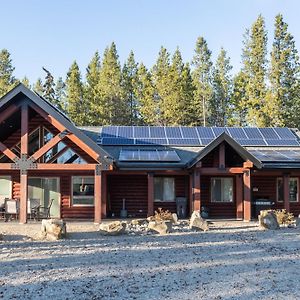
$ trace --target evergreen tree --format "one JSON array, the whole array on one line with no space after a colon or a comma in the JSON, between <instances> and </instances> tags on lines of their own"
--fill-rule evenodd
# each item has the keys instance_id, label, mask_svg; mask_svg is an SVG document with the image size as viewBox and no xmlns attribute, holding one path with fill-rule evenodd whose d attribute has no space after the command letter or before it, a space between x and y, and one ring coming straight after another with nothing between
<instances>
[{"instance_id":1,"label":"evergreen tree","mask_svg":"<svg viewBox=\"0 0 300 300\"><path fill-rule=\"evenodd\" d=\"M288 24L283 21L283 16L280 14L275 17L275 28L274 37L271 54L271 67L269 76L270 84L270 91L267 96L268 102L267 101L266 113L268 117L268 125L277 126L282 126L297 127L300 125L299 116L300 109L299 88L299 59L293 36L288 31Z\"/></svg>"},{"instance_id":2,"label":"evergreen tree","mask_svg":"<svg viewBox=\"0 0 300 300\"><path fill-rule=\"evenodd\" d=\"M43 67L43 71L46 73L44 85L43 83L43 97L48 101L55 105L56 105L55 96L55 85L54 78L50 71Z\"/></svg>"},{"instance_id":3,"label":"evergreen tree","mask_svg":"<svg viewBox=\"0 0 300 300\"><path fill-rule=\"evenodd\" d=\"M135 62L134 54L133 51L131 51L128 58L123 67L122 72L122 84L124 91L125 102L126 100L127 102L127 108L129 112L129 124L127 125L137 125L139 122L138 104L138 100L135 93L136 89L137 81L138 63Z\"/></svg>"},{"instance_id":4,"label":"evergreen tree","mask_svg":"<svg viewBox=\"0 0 300 300\"><path fill-rule=\"evenodd\" d=\"M101 121L103 125L108 125L112 124L117 125L124 125L128 124L129 120L129 115L125 99L121 82L121 69L119 61L116 46L113 42L110 47L105 49L103 57L99 83L99 90L101 102L97 109L98 116Z\"/></svg>"},{"instance_id":5,"label":"evergreen tree","mask_svg":"<svg viewBox=\"0 0 300 300\"><path fill-rule=\"evenodd\" d=\"M25 75L21 81L22 84L26 86L26 87L30 89L31 87L29 80Z\"/></svg>"},{"instance_id":6,"label":"evergreen tree","mask_svg":"<svg viewBox=\"0 0 300 300\"><path fill-rule=\"evenodd\" d=\"M142 63L138 66L137 77L137 84L135 87L135 93L137 96L139 106L138 109L139 113L139 117L141 124L146 125L158 125L158 104L155 98L155 90L151 74Z\"/></svg>"},{"instance_id":7,"label":"evergreen tree","mask_svg":"<svg viewBox=\"0 0 300 300\"><path fill-rule=\"evenodd\" d=\"M194 119L192 122L193 125L200 125L207 126L207 121L209 114L208 110L208 106L212 96L211 75L212 69L211 52L208 48L207 41L202 37L198 37L196 44L195 53L192 62L194 68L192 74L193 82L195 89L194 93L193 108L193 114Z\"/></svg>"},{"instance_id":8,"label":"evergreen tree","mask_svg":"<svg viewBox=\"0 0 300 300\"><path fill-rule=\"evenodd\" d=\"M228 118L231 110L232 105L230 101L231 99L232 80L230 72L232 70L232 66L230 64L230 59L227 55L226 51L222 47L217 59L216 64L213 70L213 96L209 105L210 109L210 124L216 126L226 126L228 122Z\"/></svg>"},{"instance_id":9,"label":"evergreen tree","mask_svg":"<svg viewBox=\"0 0 300 300\"><path fill-rule=\"evenodd\" d=\"M248 83L246 88L247 96L247 111L246 120L248 125L257 126L265 126L266 122L264 113L265 109L266 83L267 59L266 60L267 48L267 35L265 27L265 23L263 18L260 14L259 16L252 26L251 29L246 31L242 58L243 66L243 71L247 78Z\"/></svg>"},{"instance_id":10,"label":"evergreen tree","mask_svg":"<svg viewBox=\"0 0 300 300\"><path fill-rule=\"evenodd\" d=\"M65 89L66 87L66 86L62 78L63 77L59 77L55 85L55 103L57 104L57 108L58 108L64 112L68 111L67 110L66 93Z\"/></svg>"},{"instance_id":11,"label":"evergreen tree","mask_svg":"<svg viewBox=\"0 0 300 300\"><path fill-rule=\"evenodd\" d=\"M36 82L33 86L33 90L38 93L38 94L42 96L43 94L43 83L41 79L42 78L38 78Z\"/></svg>"},{"instance_id":12,"label":"evergreen tree","mask_svg":"<svg viewBox=\"0 0 300 300\"><path fill-rule=\"evenodd\" d=\"M88 118L89 116L89 125L99 125L99 112L101 109L100 105L103 105L101 101L99 89L100 73L101 69L101 65L100 56L97 50L86 70L85 97L88 103L89 109Z\"/></svg>"},{"instance_id":13,"label":"evergreen tree","mask_svg":"<svg viewBox=\"0 0 300 300\"><path fill-rule=\"evenodd\" d=\"M77 63L74 61L69 70L67 74L66 83L66 92L68 105L68 109L67 111L69 116L73 122L77 125L86 125L87 121L87 104L84 100L83 93L83 88L80 71Z\"/></svg>"},{"instance_id":14,"label":"evergreen tree","mask_svg":"<svg viewBox=\"0 0 300 300\"><path fill-rule=\"evenodd\" d=\"M14 87L17 82L14 76L13 75L14 69L15 69L12 64L12 60L10 56L10 54L7 49L2 49L0 52L0 97L1 97Z\"/></svg>"}]
</instances>

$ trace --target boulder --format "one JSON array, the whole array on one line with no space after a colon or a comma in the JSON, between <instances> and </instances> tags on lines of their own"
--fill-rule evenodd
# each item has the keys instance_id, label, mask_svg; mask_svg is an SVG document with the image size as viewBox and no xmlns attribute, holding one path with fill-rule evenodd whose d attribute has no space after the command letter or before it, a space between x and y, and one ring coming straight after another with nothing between
<instances>
[{"instance_id":1,"label":"boulder","mask_svg":"<svg viewBox=\"0 0 300 300\"><path fill-rule=\"evenodd\" d=\"M162 235L169 233L172 231L172 223L173 222L165 220L167 221L150 221L148 225L148 229L158 233Z\"/></svg>"},{"instance_id":2,"label":"boulder","mask_svg":"<svg viewBox=\"0 0 300 300\"><path fill-rule=\"evenodd\" d=\"M259 222L259 226L264 229L270 229L272 230L279 229L279 226L276 215L273 211L269 210L262 210L261 212L260 210L260 215L258 216Z\"/></svg>"},{"instance_id":3,"label":"boulder","mask_svg":"<svg viewBox=\"0 0 300 300\"><path fill-rule=\"evenodd\" d=\"M115 222L105 223L101 223L99 226L99 231L101 234L108 235L117 235L124 234L126 229L126 222L114 221Z\"/></svg>"},{"instance_id":4,"label":"boulder","mask_svg":"<svg viewBox=\"0 0 300 300\"><path fill-rule=\"evenodd\" d=\"M190 229L194 229L200 231L205 231L209 230L208 222L202 218L199 211L194 211L192 214L190 221L189 227Z\"/></svg>"},{"instance_id":5,"label":"boulder","mask_svg":"<svg viewBox=\"0 0 300 300\"><path fill-rule=\"evenodd\" d=\"M0 235L0 241L4 239L4 236L1 232Z\"/></svg>"},{"instance_id":6,"label":"boulder","mask_svg":"<svg viewBox=\"0 0 300 300\"><path fill-rule=\"evenodd\" d=\"M296 227L300 227L300 219L299 215L297 219L296 217Z\"/></svg>"},{"instance_id":7,"label":"boulder","mask_svg":"<svg viewBox=\"0 0 300 300\"><path fill-rule=\"evenodd\" d=\"M176 213L172 213L172 221L174 224L178 224L178 217Z\"/></svg>"},{"instance_id":8,"label":"boulder","mask_svg":"<svg viewBox=\"0 0 300 300\"><path fill-rule=\"evenodd\" d=\"M42 229L41 227L42 233L42 237L49 240L58 240L62 238L66 237L66 222L60 219L43 219L42 222Z\"/></svg>"}]
</instances>

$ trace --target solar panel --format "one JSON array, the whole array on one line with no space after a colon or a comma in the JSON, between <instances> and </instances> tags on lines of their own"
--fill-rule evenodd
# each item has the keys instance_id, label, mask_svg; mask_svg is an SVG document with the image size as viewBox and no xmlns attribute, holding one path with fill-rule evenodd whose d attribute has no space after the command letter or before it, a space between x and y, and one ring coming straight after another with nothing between
<instances>
[{"instance_id":1,"label":"solar panel","mask_svg":"<svg viewBox=\"0 0 300 300\"><path fill-rule=\"evenodd\" d=\"M178 139L182 138L181 132L179 127L165 127L165 130L167 138L180 138Z\"/></svg>"},{"instance_id":2,"label":"solar panel","mask_svg":"<svg viewBox=\"0 0 300 300\"><path fill-rule=\"evenodd\" d=\"M243 129L249 139L253 139L257 140L259 139L263 139L263 137L258 129L259 128L254 128L247 127L243 128Z\"/></svg>"},{"instance_id":3,"label":"solar panel","mask_svg":"<svg viewBox=\"0 0 300 300\"><path fill-rule=\"evenodd\" d=\"M201 138L201 145L207 145L213 141L215 139L213 138Z\"/></svg>"},{"instance_id":4,"label":"solar panel","mask_svg":"<svg viewBox=\"0 0 300 300\"><path fill-rule=\"evenodd\" d=\"M134 128L134 137L137 138L148 138L150 137L150 133L149 128L148 126L137 126L135 127Z\"/></svg>"},{"instance_id":5,"label":"solar panel","mask_svg":"<svg viewBox=\"0 0 300 300\"><path fill-rule=\"evenodd\" d=\"M212 129L216 137L220 135L224 132L226 132L226 128L222 127L212 127Z\"/></svg>"},{"instance_id":6,"label":"solar panel","mask_svg":"<svg viewBox=\"0 0 300 300\"><path fill-rule=\"evenodd\" d=\"M274 129L281 139L286 139L284 140L291 139L296 139L296 137L293 133L289 128L274 128Z\"/></svg>"},{"instance_id":7,"label":"solar panel","mask_svg":"<svg viewBox=\"0 0 300 300\"><path fill-rule=\"evenodd\" d=\"M237 139L247 139L247 137L243 129L244 128L238 128L231 127L227 128L227 130L232 138Z\"/></svg>"},{"instance_id":8,"label":"solar panel","mask_svg":"<svg viewBox=\"0 0 300 300\"><path fill-rule=\"evenodd\" d=\"M199 139L191 139L185 138L183 139L169 139L169 145L179 145L194 146L198 146L202 144L200 142Z\"/></svg>"},{"instance_id":9,"label":"solar panel","mask_svg":"<svg viewBox=\"0 0 300 300\"><path fill-rule=\"evenodd\" d=\"M134 140L133 139L121 138L102 138L102 145L132 145L134 144Z\"/></svg>"},{"instance_id":10,"label":"solar panel","mask_svg":"<svg viewBox=\"0 0 300 300\"><path fill-rule=\"evenodd\" d=\"M286 140L281 139L281 140L279 139L275 140L269 139L267 140L266 141L268 146L299 146L299 144L297 140L296 139L294 140Z\"/></svg>"},{"instance_id":11,"label":"solar panel","mask_svg":"<svg viewBox=\"0 0 300 300\"><path fill-rule=\"evenodd\" d=\"M168 145L168 143L167 139L163 138L145 138L143 139L136 139L135 142L136 145L149 145L153 144L158 145Z\"/></svg>"},{"instance_id":12,"label":"solar panel","mask_svg":"<svg viewBox=\"0 0 300 300\"><path fill-rule=\"evenodd\" d=\"M118 136L121 137L129 138L133 138L133 127L125 126L119 126L118 129Z\"/></svg>"},{"instance_id":13,"label":"solar panel","mask_svg":"<svg viewBox=\"0 0 300 300\"><path fill-rule=\"evenodd\" d=\"M236 140L240 145L245 146L266 146L266 142L262 139L238 139Z\"/></svg>"},{"instance_id":14,"label":"solar panel","mask_svg":"<svg viewBox=\"0 0 300 300\"><path fill-rule=\"evenodd\" d=\"M182 131L183 138L189 138L198 139L198 135L195 127L181 127L181 131Z\"/></svg>"},{"instance_id":15,"label":"solar panel","mask_svg":"<svg viewBox=\"0 0 300 300\"><path fill-rule=\"evenodd\" d=\"M106 127L102 127L102 131L100 137L113 137L117 136L117 129L119 129L115 126L108 126Z\"/></svg>"},{"instance_id":16,"label":"solar panel","mask_svg":"<svg viewBox=\"0 0 300 300\"><path fill-rule=\"evenodd\" d=\"M164 127L150 127L150 138L166 138Z\"/></svg>"},{"instance_id":17,"label":"solar panel","mask_svg":"<svg viewBox=\"0 0 300 300\"><path fill-rule=\"evenodd\" d=\"M262 135L265 139L279 139L279 136L278 136L273 128L261 128L259 129Z\"/></svg>"},{"instance_id":18,"label":"solar panel","mask_svg":"<svg viewBox=\"0 0 300 300\"><path fill-rule=\"evenodd\" d=\"M143 149L133 149L135 150L127 149L122 149L120 152L119 156L119 160L122 161L139 161L137 162L147 161L174 162L179 162L180 160L179 156L178 155L175 150L161 150L155 149L151 150Z\"/></svg>"},{"instance_id":19,"label":"solar panel","mask_svg":"<svg viewBox=\"0 0 300 300\"><path fill-rule=\"evenodd\" d=\"M196 129L199 135L199 137L201 140L204 139L211 139L215 138L215 136L212 130L212 128L204 127L196 127Z\"/></svg>"}]
</instances>

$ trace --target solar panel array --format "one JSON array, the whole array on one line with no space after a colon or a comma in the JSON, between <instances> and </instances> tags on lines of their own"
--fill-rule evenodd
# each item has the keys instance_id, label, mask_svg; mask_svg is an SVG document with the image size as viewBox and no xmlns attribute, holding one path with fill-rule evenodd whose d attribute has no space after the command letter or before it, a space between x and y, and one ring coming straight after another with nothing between
<instances>
[{"instance_id":1,"label":"solar panel array","mask_svg":"<svg viewBox=\"0 0 300 300\"><path fill-rule=\"evenodd\" d=\"M300 151L290 150L250 150L249 152L259 160L263 162L300 162Z\"/></svg>"},{"instance_id":2,"label":"solar panel array","mask_svg":"<svg viewBox=\"0 0 300 300\"><path fill-rule=\"evenodd\" d=\"M178 162L181 160L175 150L155 150L133 149L134 150L127 149L122 149L120 152L119 157L119 161L149 161L170 162Z\"/></svg>"},{"instance_id":3,"label":"solar panel array","mask_svg":"<svg viewBox=\"0 0 300 300\"><path fill-rule=\"evenodd\" d=\"M143 145L198 146L204 146L208 144L221 134L225 132L243 146L300 146L297 136L288 128L252 128L248 127L244 128L228 127L187 127L183 126L173 127L143 126L108 126L106 127L102 127L99 138L99 144L106 145Z\"/></svg>"}]
</instances>

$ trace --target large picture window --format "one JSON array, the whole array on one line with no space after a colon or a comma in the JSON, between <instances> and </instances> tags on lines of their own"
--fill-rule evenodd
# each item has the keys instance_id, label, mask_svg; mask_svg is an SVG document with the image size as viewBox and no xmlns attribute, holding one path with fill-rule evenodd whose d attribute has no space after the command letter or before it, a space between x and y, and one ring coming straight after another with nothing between
<instances>
[{"instance_id":1,"label":"large picture window","mask_svg":"<svg viewBox=\"0 0 300 300\"><path fill-rule=\"evenodd\" d=\"M217 178L211 178L211 201L214 202L233 202L233 179L224 177L224 178L219 177Z\"/></svg>"},{"instance_id":2,"label":"large picture window","mask_svg":"<svg viewBox=\"0 0 300 300\"><path fill-rule=\"evenodd\" d=\"M298 178L294 177L290 178L289 179L289 202L298 202ZM277 178L277 202L283 202L284 196L283 182L283 178Z\"/></svg>"},{"instance_id":3,"label":"large picture window","mask_svg":"<svg viewBox=\"0 0 300 300\"><path fill-rule=\"evenodd\" d=\"M155 177L154 180L154 201L164 201L168 202L175 201L175 182L174 178L168 177Z\"/></svg>"},{"instance_id":4,"label":"large picture window","mask_svg":"<svg viewBox=\"0 0 300 300\"><path fill-rule=\"evenodd\" d=\"M88 177L74 176L76 177L72 177L72 195L73 205L76 206L93 206L94 204L94 178L92 177Z\"/></svg>"}]
</instances>

